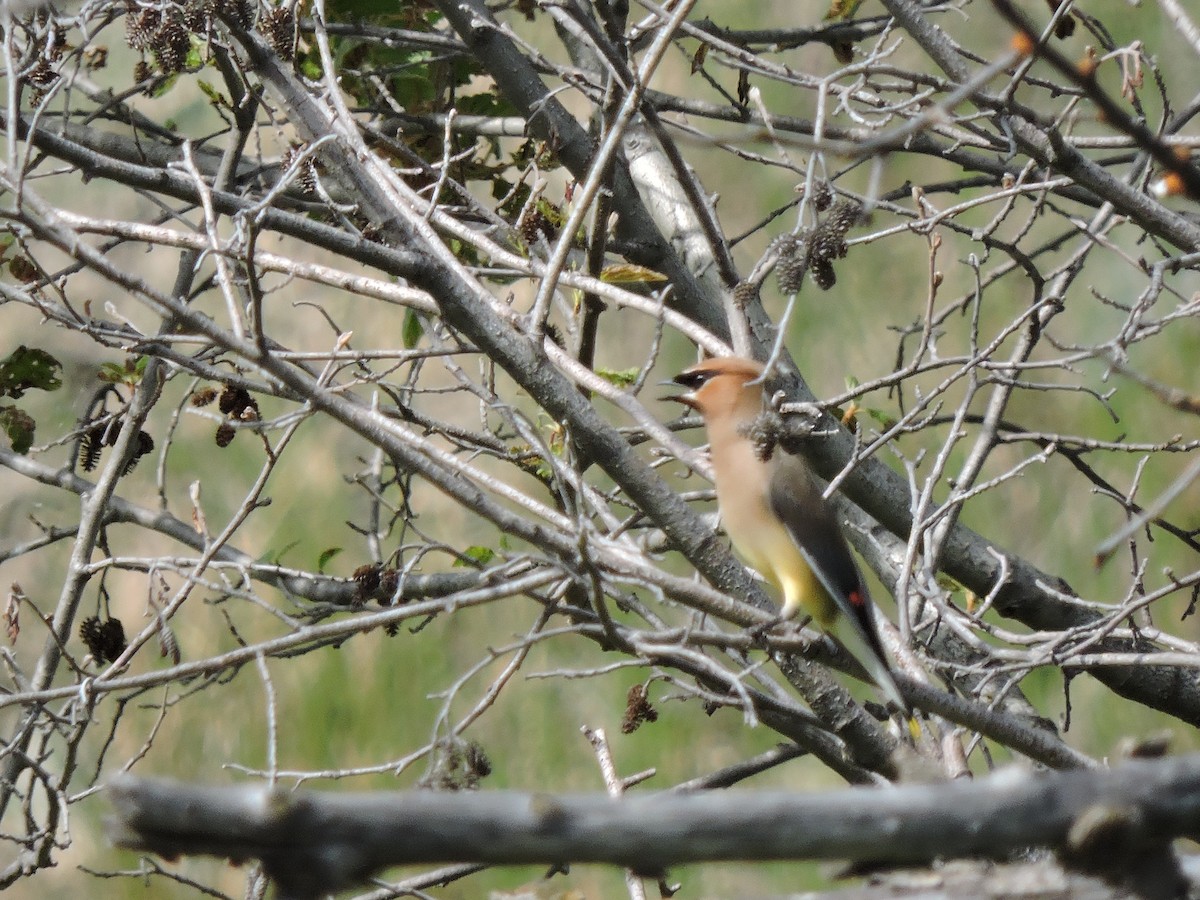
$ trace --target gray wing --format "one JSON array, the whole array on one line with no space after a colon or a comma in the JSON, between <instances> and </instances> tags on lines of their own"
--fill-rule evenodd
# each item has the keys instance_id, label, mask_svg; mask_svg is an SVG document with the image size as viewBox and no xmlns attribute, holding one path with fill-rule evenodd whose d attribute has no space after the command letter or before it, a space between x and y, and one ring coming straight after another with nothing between
<instances>
[{"instance_id":1,"label":"gray wing","mask_svg":"<svg viewBox=\"0 0 1200 900\"><path fill-rule=\"evenodd\" d=\"M830 506L823 498L806 465L799 459L777 450L770 485L769 501L772 510L781 521L804 558L853 630L871 658L862 660L871 676L892 702L905 711L909 708L892 677L883 648L872 618L870 598L866 586Z\"/></svg>"},{"instance_id":2,"label":"gray wing","mask_svg":"<svg viewBox=\"0 0 1200 900\"><path fill-rule=\"evenodd\" d=\"M869 599L862 577L829 505L823 498L805 464L797 458L777 450L771 479L769 500L772 510L785 526L796 545L827 591L845 615L869 626L869 619L860 619L859 608L864 609ZM857 605L851 598L857 596Z\"/></svg>"}]
</instances>

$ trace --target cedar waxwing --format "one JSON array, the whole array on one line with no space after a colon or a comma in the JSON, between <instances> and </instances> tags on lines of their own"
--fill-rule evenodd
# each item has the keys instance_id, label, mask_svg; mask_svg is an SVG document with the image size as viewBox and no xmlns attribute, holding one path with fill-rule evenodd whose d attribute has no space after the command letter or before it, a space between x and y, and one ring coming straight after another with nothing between
<instances>
[{"instance_id":1,"label":"cedar waxwing","mask_svg":"<svg viewBox=\"0 0 1200 900\"><path fill-rule=\"evenodd\" d=\"M705 421L721 519L737 552L784 595L781 619L793 617L801 607L827 632L840 612L849 623L855 654L864 660L869 674L886 696L902 710L909 710L893 679L871 617L870 599L864 582L835 519L805 462L778 449L764 463L745 431L763 411L762 365L749 359L727 357L708 360L679 374L673 381L689 389L686 394L674 398L699 412Z\"/></svg>"}]
</instances>

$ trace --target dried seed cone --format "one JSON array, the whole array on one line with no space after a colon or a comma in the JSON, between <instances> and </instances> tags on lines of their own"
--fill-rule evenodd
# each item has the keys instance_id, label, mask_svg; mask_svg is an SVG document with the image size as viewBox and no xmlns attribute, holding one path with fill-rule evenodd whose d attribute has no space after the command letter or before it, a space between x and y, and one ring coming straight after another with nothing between
<instances>
[{"instance_id":1,"label":"dried seed cone","mask_svg":"<svg viewBox=\"0 0 1200 900\"><path fill-rule=\"evenodd\" d=\"M281 59L291 62L294 57L296 31L296 22L293 10L286 7L279 7L269 10L261 16L258 27L263 36Z\"/></svg>"},{"instance_id":2,"label":"dried seed cone","mask_svg":"<svg viewBox=\"0 0 1200 900\"><path fill-rule=\"evenodd\" d=\"M863 217L861 205L854 200L843 199L834 204L823 221L824 227L831 232L840 235L845 235L850 228L860 223Z\"/></svg>"},{"instance_id":3,"label":"dried seed cone","mask_svg":"<svg viewBox=\"0 0 1200 900\"><path fill-rule=\"evenodd\" d=\"M780 292L787 295L796 294L802 288L804 275L809 265L808 258L807 242L794 235L785 235L776 242L776 248L779 253L779 259L776 265L776 273Z\"/></svg>"},{"instance_id":4,"label":"dried seed cone","mask_svg":"<svg viewBox=\"0 0 1200 900\"><path fill-rule=\"evenodd\" d=\"M826 259L814 259L812 263L812 276L814 281L821 290L828 290L836 284L836 275L833 265Z\"/></svg>"}]
</instances>

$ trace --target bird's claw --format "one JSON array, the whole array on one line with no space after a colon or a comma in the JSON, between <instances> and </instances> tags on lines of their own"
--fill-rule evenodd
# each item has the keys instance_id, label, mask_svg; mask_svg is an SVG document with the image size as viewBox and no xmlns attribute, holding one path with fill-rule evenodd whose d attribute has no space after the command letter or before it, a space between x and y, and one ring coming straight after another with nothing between
<instances>
[{"instance_id":1,"label":"bird's claw","mask_svg":"<svg viewBox=\"0 0 1200 900\"><path fill-rule=\"evenodd\" d=\"M772 618L749 628L747 632L753 642L761 649L768 649L767 640L767 635L781 625L788 624L797 632L801 630L811 621L811 617L806 616L799 620L794 620L789 617L777 615Z\"/></svg>"},{"instance_id":2,"label":"bird's claw","mask_svg":"<svg viewBox=\"0 0 1200 900\"><path fill-rule=\"evenodd\" d=\"M767 649L766 634L784 621L781 617L776 616L747 629L747 634L754 645L761 649Z\"/></svg>"}]
</instances>

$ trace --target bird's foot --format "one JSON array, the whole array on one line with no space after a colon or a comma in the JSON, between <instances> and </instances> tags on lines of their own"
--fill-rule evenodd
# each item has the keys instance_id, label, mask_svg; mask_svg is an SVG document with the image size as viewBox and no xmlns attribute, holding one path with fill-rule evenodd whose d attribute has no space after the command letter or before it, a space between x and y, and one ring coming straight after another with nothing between
<instances>
[{"instance_id":1,"label":"bird's foot","mask_svg":"<svg viewBox=\"0 0 1200 900\"><path fill-rule=\"evenodd\" d=\"M780 626L787 624L791 626L788 630L801 631L811 620L811 616L805 616L798 620L780 615L776 615L775 617L751 627L747 631L753 642L762 649L768 649L766 636Z\"/></svg>"},{"instance_id":2,"label":"bird's foot","mask_svg":"<svg viewBox=\"0 0 1200 900\"><path fill-rule=\"evenodd\" d=\"M776 616L747 629L747 634L753 644L760 649L767 649L766 638L767 633L772 630L783 621L780 617Z\"/></svg>"}]
</instances>

